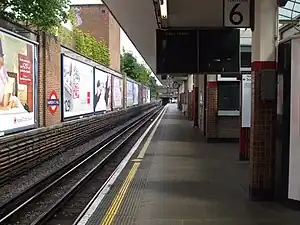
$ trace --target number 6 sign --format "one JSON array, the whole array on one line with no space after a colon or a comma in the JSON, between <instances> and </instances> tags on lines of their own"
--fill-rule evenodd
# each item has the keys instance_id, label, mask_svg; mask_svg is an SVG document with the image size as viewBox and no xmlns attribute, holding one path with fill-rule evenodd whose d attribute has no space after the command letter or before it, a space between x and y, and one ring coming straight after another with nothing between
<instances>
[{"instance_id":1,"label":"number 6 sign","mask_svg":"<svg viewBox=\"0 0 300 225\"><path fill-rule=\"evenodd\" d=\"M224 0L224 15L223 19L225 28L226 27L241 28L250 28L251 26L251 0Z\"/></svg>"}]
</instances>

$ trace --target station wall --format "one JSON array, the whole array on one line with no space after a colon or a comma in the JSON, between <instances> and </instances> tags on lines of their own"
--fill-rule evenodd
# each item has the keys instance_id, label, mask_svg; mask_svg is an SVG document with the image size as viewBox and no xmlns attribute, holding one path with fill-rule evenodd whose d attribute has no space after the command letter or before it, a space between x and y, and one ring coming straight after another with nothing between
<instances>
[{"instance_id":1,"label":"station wall","mask_svg":"<svg viewBox=\"0 0 300 225\"><path fill-rule=\"evenodd\" d=\"M61 45L59 41L53 36L43 33L35 34L23 28L13 25L3 28L0 22L0 69L0 136L35 128L49 126L61 123L63 121L76 119L120 110L128 107L126 101L128 98L125 86L126 87L128 79L119 72L108 68L93 61ZM137 106L143 104L150 103L150 89L132 80L129 81L133 84L132 97L134 101L132 106ZM21 30L24 32L15 33L14 30Z\"/></svg>"}]
</instances>

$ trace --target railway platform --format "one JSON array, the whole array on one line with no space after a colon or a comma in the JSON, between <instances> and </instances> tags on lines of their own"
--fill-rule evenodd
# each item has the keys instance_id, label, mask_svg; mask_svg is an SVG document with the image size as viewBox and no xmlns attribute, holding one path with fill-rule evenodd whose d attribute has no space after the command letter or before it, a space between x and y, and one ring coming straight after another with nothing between
<instances>
[{"instance_id":1,"label":"railway platform","mask_svg":"<svg viewBox=\"0 0 300 225\"><path fill-rule=\"evenodd\" d=\"M191 123L178 110L175 104L169 104L160 118L134 152L123 169L119 169L119 174L114 174L103 189L97 195L78 220L76 224L99 225L180 225L295 225L300 223L300 213L275 202L251 202L248 197L249 175L249 163L238 161L238 144L206 143L198 129L192 127Z\"/></svg>"}]
</instances>

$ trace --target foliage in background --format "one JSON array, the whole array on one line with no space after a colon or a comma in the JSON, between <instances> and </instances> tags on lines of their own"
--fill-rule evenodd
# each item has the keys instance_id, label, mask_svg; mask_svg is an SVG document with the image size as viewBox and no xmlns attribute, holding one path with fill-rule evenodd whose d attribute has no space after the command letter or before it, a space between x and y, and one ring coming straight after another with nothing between
<instances>
[{"instance_id":1,"label":"foliage in background","mask_svg":"<svg viewBox=\"0 0 300 225\"><path fill-rule=\"evenodd\" d=\"M97 41L95 37L94 37L90 34L82 32L80 29L76 28L74 31L75 43L75 50L86 56L91 58L97 62L102 64L106 66L110 66L110 57L109 50L107 46L104 42L105 41Z\"/></svg>"},{"instance_id":2,"label":"foliage in background","mask_svg":"<svg viewBox=\"0 0 300 225\"><path fill-rule=\"evenodd\" d=\"M34 30L42 30L47 31L53 27L59 26L62 22L66 22L68 18L69 8L70 4L70 0L1 0L0 7L0 16L5 19L11 21L20 23Z\"/></svg>"},{"instance_id":3,"label":"foliage in background","mask_svg":"<svg viewBox=\"0 0 300 225\"><path fill-rule=\"evenodd\" d=\"M84 55L91 58L97 62L109 66L110 64L110 59L109 50L106 44L102 41L98 41L91 35L83 32L78 28L76 26L76 18L74 10L70 8L71 0L0 0L0 16L5 19L22 24L33 30L41 30L57 36L61 43L69 47L75 47L75 50ZM72 27L71 31L64 27L61 23L65 23L70 20Z\"/></svg>"},{"instance_id":4,"label":"foliage in background","mask_svg":"<svg viewBox=\"0 0 300 225\"><path fill-rule=\"evenodd\" d=\"M110 58L109 49L107 45L103 41L99 41L94 37L91 34L85 33L76 26L76 18L75 13L72 8L69 13L68 18L72 26L72 30L71 31L66 28L61 24L59 26L52 28L51 33L56 35L61 42L63 44L69 47L74 47L76 51L92 59L97 62L106 66L110 66Z\"/></svg>"},{"instance_id":5,"label":"foliage in background","mask_svg":"<svg viewBox=\"0 0 300 225\"><path fill-rule=\"evenodd\" d=\"M146 68L146 66L138 62L134 55L130 52L126 52L123 48L123 51L121 55L121 72L124 73L130 78L147 86L150 88L151 94L152 97L156 97L157 93L157 86L155 78L151 76L151 72L150 70Z\"/></svg>"}]
</instances>

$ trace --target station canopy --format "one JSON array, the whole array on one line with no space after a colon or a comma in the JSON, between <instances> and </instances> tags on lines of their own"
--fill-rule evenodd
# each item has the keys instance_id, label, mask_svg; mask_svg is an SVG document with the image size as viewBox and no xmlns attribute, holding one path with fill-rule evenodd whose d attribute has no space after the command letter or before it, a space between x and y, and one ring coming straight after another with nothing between
<instances>
[{"instance_id":1,"label":"station canopy","mask_svg":"<svg viewBox=\"0 0 300 225\"><path fill-rule=\"evenodd\" d=\"M165 29L180 28L205 27L223 27L223 0L211 0L209 1L189 0L123 0L103 0L104 4L106 5L136 48L154 73L156 70L156 29L161 28ZM283 21L282 25L289 23L288 20L293 20L300 15L300 0L291 0L286 3L284 7L280 7L279 12L279 20ZM161 80L160 76L157 77Z\"/></svg>"}]
</instances>

